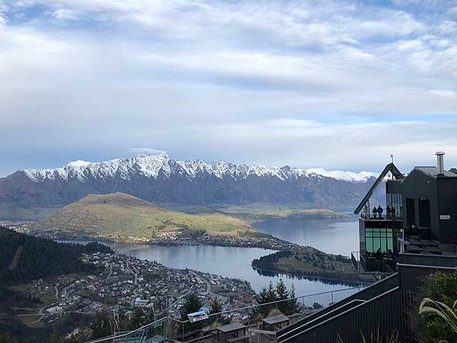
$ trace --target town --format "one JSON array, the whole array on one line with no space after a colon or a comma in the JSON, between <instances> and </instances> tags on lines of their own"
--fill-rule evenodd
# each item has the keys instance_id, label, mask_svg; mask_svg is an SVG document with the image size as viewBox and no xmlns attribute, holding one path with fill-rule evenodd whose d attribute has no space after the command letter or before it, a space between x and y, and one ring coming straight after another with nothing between
<instances>
[{"instance_id":1,"label":"town","mask_svg":"<svg viewBox=\"0 0 457 343\"><path fill-rule=\"evenodd\" d=\"M302 248L298 245L264 233L253 233L241 236L221 235L213 235L209 234L204 230L181 230L174 233L169 233L160 236L148 241L147 243L152 244L168 246L189 245L203 245L224 246L239 247L260 248L274 250L298 250Z\"/></svg>"},{"instance_id":2,"label":"town","mask_svg":"<svg viewBox=\"0 0 457 343\"><path fill-rule=\"evenodd\" d=\"M98 252L89 255L83 254L83 261L99 267L100 273L84 275L78 274L70 274L48 279L38 279L27 285L19 285L17 289L26 292L31 296L42 300L41 308L32 309L17 309L21 314L17 316L30 323L31 317L42 323L50 324L57 321L62 317L70 313L76 313L80 315L93 315L102 310L113 312L127 312L139 308L148 308L156 317L165 314L171 317L179 318L181 305L185 302L185 297L191 293L197 293L203 304L208 307L212 299L218 299L223 305L223 310L228 311L247 306L251 304L255 293L248 282L219 276L186 269L182 270L169 268L155 262L147 261L116 253L112 254ZM243 315L234 310L231 315L235 317Z\"/></svg>"}]
</instances>

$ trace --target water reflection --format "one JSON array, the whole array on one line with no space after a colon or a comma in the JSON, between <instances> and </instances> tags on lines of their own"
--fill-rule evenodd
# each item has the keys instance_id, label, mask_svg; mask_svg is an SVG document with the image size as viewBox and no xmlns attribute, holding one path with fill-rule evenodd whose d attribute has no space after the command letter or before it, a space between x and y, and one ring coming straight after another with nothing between
<instances>
[{"instance_id":1,"label":"water reflection","mask_svg":"<svg viewBox=\"0 0 457 343\"><path fill-rule=\"evenodd\" d=\"M320 282L326 284L335 285L339 286L344 285L348 287L360 287L363 285L359 282L344 281L326 278L307 276L293 275L295 276L290 276L294 279L300 280L304 280ZM273 277L283 277L282 274L273 271L269 271L265 270L255 269L258 274L262 276Z\"/></svg>"}]
</instances>

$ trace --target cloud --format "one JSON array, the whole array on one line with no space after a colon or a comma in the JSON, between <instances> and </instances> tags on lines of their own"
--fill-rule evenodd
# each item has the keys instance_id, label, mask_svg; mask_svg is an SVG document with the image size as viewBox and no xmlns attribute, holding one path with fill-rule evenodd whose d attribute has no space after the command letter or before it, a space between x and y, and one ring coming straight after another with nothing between
<instances>
[{"instance_id":1,"label":"cloud","mask_svg":"<svg viewBox=\"0 0 457 343\"><path fill-rule=\"evenodd\" d=\"M446 150L445 144L455 144L450 128L456 128L452 117L457 114L457 30L453 8L449 6L403 1L389 5L361 2L328 1L322 2L245 1L239 2L214 1L72 0L29 0L18 2L0 2L0 133L5 143L0 148L0 157L9 165L8 172L25 163L32 155L41 156L37 161L44 164L63 163L76 159L105 159L131 152L132 147L159 147L181 159L194 158L231 159L235 161L299 165L304 160L309 166L342 168L374 166L384 150L399 151L405 159L420 158L421 151L428 155L431 146ZM352 157L351 149L376 151L362 160ZM382 142L373 138L382 132ZM16 164L11 156L22 156ZM431 132L424 136L419 129Z\"/></svg>"},{"instance_id":2,"label":"cloud","mask_svg":"<svg viewBox=\"0 0 457 343\"><path fill-rule=\"evenodd\" d=\"M158 149L152 148L133 148L129 150L131 151L130 152L137 154L145 153L148 154L162 154L166 153L166 151Z\"/></svg>"}]
</instances>

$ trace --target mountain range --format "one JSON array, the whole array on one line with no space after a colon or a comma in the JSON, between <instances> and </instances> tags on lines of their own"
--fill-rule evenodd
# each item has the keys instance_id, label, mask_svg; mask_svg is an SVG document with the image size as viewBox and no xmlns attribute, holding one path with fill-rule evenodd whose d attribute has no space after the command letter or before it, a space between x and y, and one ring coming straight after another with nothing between
<instances>
[{"instance_id":1,"label":"mountain range","mask_svg":"<svg viewBox=\"0 0 457 343\"><path fill-rule=\"evenodd\" d=\"M159 204L165 203L199 205L229 204L242 205L255 203L288 204L300 204L304 207L324 207L334 209L352 209L366 192L376 176L374 173L366 172L357 173L340 171L328 171L319 168L303 169L286 166L282 167L268 167L261 165L238 165L226 162L207 163L201 160L175 161L165 154L140 154L130 158L124 158L101 162L91 162L79 161L71 162L64 167L52 169L22 169L0 180L0 219L34 219L47 216L55 210L80 199L89 194L104 194L118 192L130 194L144 200Z\"/></svg>"}]
</instances>

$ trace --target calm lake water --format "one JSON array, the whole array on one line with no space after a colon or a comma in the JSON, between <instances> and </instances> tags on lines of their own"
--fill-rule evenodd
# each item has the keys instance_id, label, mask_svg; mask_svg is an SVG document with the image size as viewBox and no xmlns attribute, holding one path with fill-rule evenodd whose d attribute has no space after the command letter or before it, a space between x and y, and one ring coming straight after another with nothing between
<instances>
[{"instance_id":1,"label":"calm lake water","mask_svg":"<svg viewBox=\"0 0 457 343\"><path fill-rule=\"evenodd\" d=\"M344 256L350 256L351 251L359 251L358 222L356 216L350 216L349 218L337 219L320 218L300 219L277 219L256 223L255 226L258 230L272 235L287 241L306 246L311 246L327 253L336 254L340 254Z\"/></svg>"},{"instance_id":2,"label":"calm lake water","mask_svg":"<svg viewBox=\"0 0 457 343\"><path fill-rule=\"evenodd\" d=\"M274 284L279 280L280 276L269 276L261 275L250 266L252 260L274 252L270 250L255 248L221 247L209 246L184 246L170 247L128 244L112 244L113 249L117 250L121 253L150 261L154 260L160 263L173 268L187 268L215 274L247 280L256 291L260 291L263 287L267 286L270 281ZM352 250L357 250L358 234L358 223L352 219L328 219L272 220L256 224L257 230L269 233L286 240L303 245L310 245L329 253L349 255ZM346 285L324 282L317 280L299 279L286 276L281 277L289 288L293 285L297 296L341 289L351 287ZM334 301L347 296L353 292L334 293ZM329 301L328 296L323 296L321 303Z\"/></svg>"}]
</instances>

